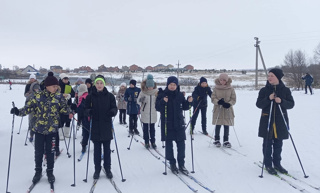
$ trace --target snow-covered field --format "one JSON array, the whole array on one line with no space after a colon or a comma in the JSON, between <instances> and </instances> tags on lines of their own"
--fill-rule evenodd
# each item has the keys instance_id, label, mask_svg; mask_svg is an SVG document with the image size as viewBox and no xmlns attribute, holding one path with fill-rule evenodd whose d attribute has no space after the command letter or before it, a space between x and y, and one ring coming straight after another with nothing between
<instances>
[{"instance_id":1,"label":"snow-covered field","mask_svg":"<svg viewBox=\"0 0 320 193\"><path fill-rule=\"evenodd\" d=\"M242 154L227 149L228 154L210 144L210 139L202 134L197 133L193 142L194 150L194 176L208 187L219 193L289 193L298 191L283 181L265 172L262 179L258 177L262 170L253 163L262 161L262 139L257 136L260 111L255 105L258 91L236 90L237 102L235 106L235 127L230 129L230 140L234 149ZM138 142L132 142L131 150L127 150L130 140L127 135L127 129L119 125L117 116L114 124L124 177L127 182L122 182L116 153L112 153L112 170L115 181L123 193L183 193L192 192L180 180L169 171L167 176L163 175L164 165L161 160L156 159ZM320 187L320 150L320 135L319 126L320 104L318 95L305 95L303 91L294 91L293 94L296 104L294 108L288 111L292 135L306 173L310 177L305 179L290 139L284 142L282 157L282 165L294 176L316 187ZM21 117L15 117L9 187L9 191L13 193L25 192L30 185L34 172L34 150L31 144L24 146L28 123L26 116L23 120L20 135L17 134L20 125ZM59 146L65 150L55 164L54 173L56 177L55 192L60 193L76 193L89 192L93 180L92 176L94 171L93 156L90 156L88 183L83 182L86 172L86 157L80 162L76 162L76 186L72 188L73 180L73 156L79 157L81 149L80 142L82 132L78 132L76 143L76 155L73 155L73 146L71 142L70 147L71 159L66 154L65 144L61 141ZM25 99L23 95L25 85L14 85L13 90L9 90L7 85L0 85L0 99L2 103L0 107L1 118L0 137L1 156L0 163L0 189L4 192L6 185L8 162L12 124L12 117L9 113L13 100L18 108L24 105ZM94 192L116 192L102 172ZM49 192L49 185L45 175L31 192L38 193ZM190 136L187 134L186 147L186 168L192 171L190 141ZM213 105L209 102L207 121L209 134L213 134L212 115ZM308 185L284 176L288 180L309 192L319 192ZM161 148L160 135L160 128L156 126L156 136L158 148L164 155L164 149ZM207 191L189 179L185 178L200 193ZM201 130L199 116L195 130ZM241 144L241 148L237 141L234 130L236 131ZM115 149L114 140L111 148ZM189 112L185 112L188 120ZM138 129L142 132L139 124Z\"/></svg>"}]
</instances>

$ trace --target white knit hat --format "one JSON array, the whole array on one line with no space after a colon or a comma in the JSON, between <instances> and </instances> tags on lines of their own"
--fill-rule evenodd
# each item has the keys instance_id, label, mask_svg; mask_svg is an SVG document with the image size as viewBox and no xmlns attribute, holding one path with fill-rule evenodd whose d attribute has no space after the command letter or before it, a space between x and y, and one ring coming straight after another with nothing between
<instances>
[{"instance_id":1,"label":"white knit hat","mask_svg":"<svg viewBox=\"0 0 320 193\"><path fill-rule=\"evenodd\" d=\"M36 75L34 74L30 74L29 79L29 80L33 78L34 79L36 79Z\"/></svg>"},{"instance_id":2,"label":"white knit hat","mask_svg":"<svg viewBox=\"0 0 320 193\"><path fill-rule=\"evenodd\" d=\"M126 87L126 83L124 82L123 81L120 85L120 88L122 86Z\"/></svg>"},{"instance_id":3,"label":"white knit hat","mask_svg":"<svg viewBox=\"0 0 320 193\"><path fill-rule=\"evenodd\" d=\"M82 96L85 92L89 92L88 91L86 84L80 84L79 88L78 89L78 95L79 97Z\"/></svg>"},{"instance_id":4,"label":"white knit hat","mask_svg":"<svg viewBox=\"0 0 320 193\"><path fill-rule=\"evenodd\" d=\"M68 77L67 74L63 73L62 73L59 75L60 79L63 79Z\"/></svg>"}]
</instances>

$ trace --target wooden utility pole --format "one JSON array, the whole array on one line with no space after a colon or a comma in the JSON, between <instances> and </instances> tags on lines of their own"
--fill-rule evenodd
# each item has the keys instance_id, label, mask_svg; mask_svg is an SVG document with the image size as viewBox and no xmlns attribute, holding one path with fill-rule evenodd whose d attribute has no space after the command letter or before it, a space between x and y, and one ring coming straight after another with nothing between
<instances>
[{"instance_id":1,"label":"wooden utility pole","mask_svg":"<svg viewBox=\"0 0 320 193\"><path fill-rule=\"evenodd\" d=\"M177 63L178 68L177 73L177 77L179 80L179 72L180 68L179 70L180 64L178 59L178 65Z\"/></svg>"},{"instance_id":2,"label":"wooden utility pole","mask_svg":"<svg viewBox=\"0 0 320 193\"><path fill-rule=\"evenodd\" d=\"M256 41L257 42L253 45L256 47L256 66L255 81L255 89L258 90L258 56L260 55L261 60L266 74L266 77L268 77L267 71L264 61L260 47L260 45L259 45L261 41L260 42L258 37L254 37L254 38Z\"/></svg>"}]
</instances>

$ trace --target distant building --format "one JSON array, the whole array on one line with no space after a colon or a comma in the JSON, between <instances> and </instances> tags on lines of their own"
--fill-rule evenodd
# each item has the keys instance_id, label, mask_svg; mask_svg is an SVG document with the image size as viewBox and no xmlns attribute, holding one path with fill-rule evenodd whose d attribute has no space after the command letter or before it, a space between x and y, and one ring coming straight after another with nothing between
<instances>
[{"instance_id":1,"label":"distant building","mask_svg":"<svg viewBox=\"0 0 320 193\"><path fill-rule=\"evenodd\" d=\"M167 66L168 69L173 69L174 67L174 66L170 64L168 65Z\"/></svg>"},{"instance_id":2,"label":"distant building","mask_svg":"<svg viewBox=\"0 0 320 193\"><path fill-rule=\"evenodd\" d=\"M94 72L93 68L92 70L91 67L87 66L82 66L79 68L75 68L73 71L77 73L81 73Z\"/></svg>"},{"instance_id":3,"label":"distant building","mask_svg":"<svg viewBox=\"0 0 320 193\"><path fill-rule=\"evenodd\" d=\"M115 67L109 67L107 68L107 72L119 72L120 70L117 66Z\"/></svg>"},{"instance_id":4,"label":"distant building","mask_svg":"<svg viewBox=\"0 0 320 193\"><path fill-rule=\"evenodd\" d=\"M149 72L154 70L154 68L150 66L148 66L144 69Z\"/></svg>"},{"instance_id":5,"label":"distant building","mask_svg":"<svg viewBox=\"0 0 320 193\"><path fill-rule=\"evenodd\" d=\"M194 70L194 67L191 65L187 65L183 68L186 70Z\"/></svg>"},{"instance_id":6,"label":"distant building","mask_svg":"<svg viewBox=\"0 0 320 193\"><path fill-rule=\"evenodd\" d=\"M129 68L131 72L134 72L139 70L139 66L138 66L134 64L129 67Z\"/></svg>"},{"instance_id":7,"label":"distant building","mask_svg":"<svg viewBox=\"0 0 320 193\"><path fill-rule=\"evenodd\" d=\"M129 72L130 68L127 66L122 66L121 71L125 72Z\"/></svg>"},{"instance_id":8,"label":"distant building","mask_svg":"<svg viewBox=\"0 0 320 193\"><path fill-rule=\"evenodd\" d=\"M62 67L57 65L58 66L50 66L50 70L55 73L59 74L63 72L63 68Z\"/></svg>"},{"instance_id":9,"label":"distant building","mask_svg":"<svg viewBox=\"0 0 320 193\"><path fill-rule=\"evenodd\" d=\"M27 74L34 73L35 74L40 72L33 67L29 65L21 71L21 74Z\"/></svg>"},{"instance_id":10,"label":"distant building","mask_svg":"<svg viewBox=\"0 0 320 193\"><path fill-rule=\"evenodd\" d=\"M167 69L167 66L166 66L162 64L159 64L155 66L154 69L154 70L158 71L159 70L163 70Z\"/></svg>"},{"instance_id":11,"label":"distant building","mask_svg":"<svg viewBox=\"0 0 320 193\"><path fill-rule=\"evenodd\" d=\"M107 70L107 69L104 64L100 66L99 66L97 71L100 72L106 72Z\"/></svg>"}]
</instances>

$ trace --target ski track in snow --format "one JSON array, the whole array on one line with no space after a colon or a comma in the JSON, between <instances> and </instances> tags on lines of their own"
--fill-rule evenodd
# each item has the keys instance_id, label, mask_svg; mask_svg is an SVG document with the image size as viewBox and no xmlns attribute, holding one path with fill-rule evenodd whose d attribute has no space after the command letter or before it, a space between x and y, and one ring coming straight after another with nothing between
<instances>
[{"instance_id":1,"label":"ski track in snow","mask_svg":"<svg viewBox=\"0 0 320 193\"><path fill-rule=\"evenodd\" d=\"M243 90L236 90L237 102L234 107L235 113L235 127L230 127L230 141L234 149L247 156L244 156L234 151L226 149L231 155L227 154L207 142L211 139L197 132L194 136L193 146L194 150L194 176L209 188L222 193L230 192L235 193L268 193L299 192L277 178L264 172L264 178L258 178L262 170L252 163L262 161L262 139L257 137L260 114L261 110L255 106L258 91ZM142 193L146 192L161 193L192 192L181 181L168 170L168 175L163 175L164 169L163 159L158 160L154 157L138 142L133 141L130 150L126 149L130 142L127 132L127 128L119 125L117 115L114 124L122 167L123 175L126 181L122 183L116 152L112 153L112 170L116 184L123 193ZM292 136L306 172L310 177L305 179L290 139L284 141L282 157L282 165L288 170L290 174L317 187L320 187L320 164L317 164L320 158L320 135L318 118L320 114L320 103L317 95L305 95L303 91L294 91L293 95L295 102L295 107L288 111ZM9 191L13 193L18 192L26 192L31 183L34 172L34 148L28 141L25 147L24 142L28 126L28 118L24 117L20 135L17 134L20 125L21 117L16 116L15 120L9 184ZM91 144L88 182L84 183L86 171L87 153L81 162L76 162L76 187L70 187L73 182L73 158L68 158L64 142L60 140L60 145L64 150L54 168L54 174L56 178L55 187L55 193L70 193L89 192L93 181L94 166L93 161L93 147ZM12 116L9 114L13 100L19 109L24 105L25 99L23 95L25 85L13 85L13 90L9 90L7 85L0 85L0 98L2 103L0 107L1 117L0 140L1 153L0 166L0 186L3 192L6 186L8 162L12 123ZM102 171L94 192L116 192ZM50 187L45 174L32 192L37 193L50 192ZM190 139L187 128L186 152L185 165L188 170L192 170ZM207 126L209 134L213 136L212 113L213 106L209 99L207 114ZM160 141L160 128L156 122L156 143L160 152L164 155L164 150ZM77 133L76 146L76 159L81 155L81 130ZM310 192L320 192L302 183L289 179L289 180ZM189 179L186 179L190 185L200 192L208 192ZM199 115L196 126L195 131L201 131L201 120ZM242 147L239 147L233 128L236 131ZM73 143L71 141L69 152L73 157ZM186 111L186 121L189 122L189 112ZM110 148L115 150L114 139ZM142 136L142 129L138 123L138 129ZM221 129L221 138L223 135L223 129Z\"/></svg>"}]
</instances>

